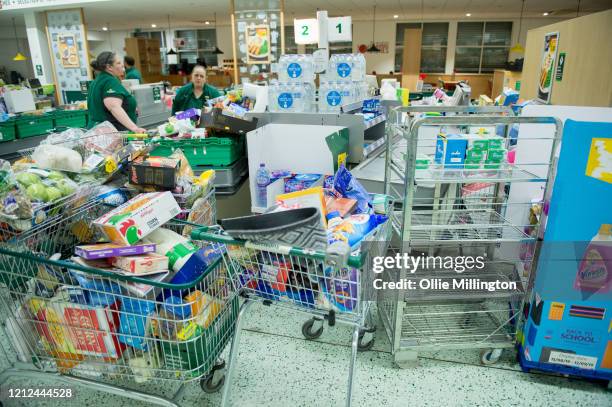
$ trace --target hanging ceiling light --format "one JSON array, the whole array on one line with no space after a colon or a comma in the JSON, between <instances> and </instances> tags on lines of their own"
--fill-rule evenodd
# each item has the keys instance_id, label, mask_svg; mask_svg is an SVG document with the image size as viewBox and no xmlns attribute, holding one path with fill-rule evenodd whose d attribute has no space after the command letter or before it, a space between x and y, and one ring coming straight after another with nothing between
<instances>
[{"instance_id":1,"label":"hanging ceiling light","mask_svg":"<svg viewBox=\"0 0 612 407\"><path fill-rule=\"evenodd\" d=\"M13 59L13 61L24 61L28 59L21 53L16 27L15 18L14 16L12 19L16 44L18 52L17 53Z\"/></svg>"},{"instance_id":2,"label":"hanging ceiling light","mask_svg":"<svg viewBox=\"0 0 612 407\"><path fill-rule=\"evenodd\" d=\"M176 51L170 45L169 49L166 54L167 56L167 60L169 65L173 65L178 63L178 57ZM167 16L168 22L168 34L169 36L171 32L170 19L170 15Z\"/></svg>"},{"instance_id":3,"label":"hanging ceiling light","mask_svg":"<svg viewBox=\"0 0 612 407\"><path fill-rule=\"evenodd\" d=\"M377 53L381 52L379 48L375 46L375 21L376 9L376 5L374 5L373 10L373 33L371 46L367 49L367 52L372 53Z\"/></svg>"},{"instance_id":4,"label":"hanging ceiling light","mask_svg":"<svg viewBox=\"0 0 612 407\"><path fill-rule=\"evenodd\" d=\"M219 49L217 45L215 45L215 50L214 48L213 54L219 55L220 54L224 54L224 52L223 51ZM216 37L216 28L217 28L216 24L217 22L216 17L216 13L214 13L214 21L215 39Z\"/></svg>"},{"instance_id":5,"label":"hanging ceiling light","mask_svg":"<svg viewBox=\"0 0 612 407\"><path fill-rule=\"evenodd\" d=\"M512 47L510 48L510 52L519 53L524 53L524 49L522 45L519 43L520 39L522 27L523 16L525 4L525 0L522 0L521 10L519 22L519 27L517 40L516 44Z\"/></svg>"}]
</instances>

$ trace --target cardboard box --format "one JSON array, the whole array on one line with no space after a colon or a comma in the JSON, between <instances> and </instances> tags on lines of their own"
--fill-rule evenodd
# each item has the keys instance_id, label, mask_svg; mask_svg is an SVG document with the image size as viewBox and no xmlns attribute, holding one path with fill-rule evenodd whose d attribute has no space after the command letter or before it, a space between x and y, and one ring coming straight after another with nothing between
<instances>
[{"instance_id":1,"label":"cardboard box","mask_svg":"<svg viewBox=\"0 0 612 407\"><path fill-rule=\"evenodd\" d=\"M262 126L252 131L247 134L247 147L250 178L251 204L252 212L262 213L268 208L261 208L257 206L257 186L255 174L261 163L265 164L266 168L273 170L278 169L285 169L297 174L334 174L341 165L346 162L349 150L349 132L347 127L321 125L287 124L280 124L274 123ZM269 206L275 202L268 200Z\"/></svg>"},{"instance_id":2,"label":"cardboard box","mask_svg":"<svg viewBox=\"0 0 612 407\"><path fill-rule=\"evenodd\" d=\"M138 195L129 201L102 216L92 223L101 230L111 241L120 245L133 245L137 242L180 213L181 210L171 192L157 192Z\"/></svg>"},{"instance_id":3,"label":"cardboard box","mask_svg":"<svg viewBox=\"0 0 612 407\"><path fill-rule=\"evenodd\" d=\"M149 253L154 253L156 248L156 244L141 244L130 246L125 246L112 243L100 243L102 244L84 245L75 247L75 254L78 256L88 260L116 257L121 256L131 256Z\"/></svg>"},{"instance_id":4,"label":"cardboard box","mask_svg":"<svg viewBox=\"0 0 612 407\"><path fill-rule=\"evenodd\" d=\"M129 256L119 257L113 257L111 260L112 265L126 271L135 274L148 274L156 272L168 271L168 257L155 253L144 255Z\"/></svg>"},{"instance_id":5,"label":"cardboard box","mask_svg":"<svg viewBox=\"0 0 612 407\"><path fill-rule=\"evenodd\" d=\"M435 162L439 164L443 164L445 168L462 168L464 163L468 144L467 138L462 135L439 135L436 142Z\"/></svg>"},{"instance_id":6,"label":"cardboard box","mask_svg":"<svg viewBox=\"0 0 612 407\"><path fill-rule=\"evenodd\" d=\"M172 189L176 187L177 179L180 167L180 160L166 157L138 157L132 162L130 170L130 183L138 185L150 185L168 189Z\"/></svg>"}]
</instances>

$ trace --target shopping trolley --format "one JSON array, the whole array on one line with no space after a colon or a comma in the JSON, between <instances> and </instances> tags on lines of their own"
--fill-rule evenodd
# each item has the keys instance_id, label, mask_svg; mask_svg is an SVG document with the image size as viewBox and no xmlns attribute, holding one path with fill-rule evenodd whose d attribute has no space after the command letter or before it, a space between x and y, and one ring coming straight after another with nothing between
<instances>
[{"instance_id":1,"label":"shopping trolley","mask_svg":"<svg viewBox=\"0 0 612 407\"><path fill-rule=\"evenodd\" d=\"M361 241L360 250L343 259L332 256L323 251L281 245L273 243L256 243L232 238L219 228L202 228L192 231L192 239L224 245L226 249L223 253L223 263L234 279L234 285L246 298L239 313L235 336L232 341L225 387L223 395L223 405L228 405L232 377L238 351L242 322L249 307L257 300L300 311L314 316L319 321L325 319L332 325L342 322L353 327L352 350L349 372L346 405L350 406L357 352L359 347L368 346L364 341L367 333L372 333L375 327L371 320L370 309L375 297L373 285L372 258L386 254L390 233L390 223L386 220ZM302 331L317 332L311 330L315 320L308 320Z\"/></svg>"},{"instance_id":2,"label":"shopping trolley","mask_svg":"<svg viewBox=\"0 0 612 407\"><path fill-rule=\"evenodd\" d=\"M11 365L0 374L0 384L13 377L52 376L55 381L81 385L151 403L175 406L187 383L199 382L205 392L217 391L224 383L224 365L220 356L233 334L239 310L238 296L222 258L223 246L194 241L208 260L208 266L193 279L181 280L163 274L149 278L124 275L58 258L70 258L75 244L95 242L99 236L90 224L92 220L110 209L99 201L94 201L69 213L56 222L21 235L19 239L0 245L0 304L4 330L10 346L2 345L2 351ZM179 233L182 228L199 226L176 220L163 225ZM177 384L178 390L170 392L166 389Z\"/></svg>"}]
</instances>

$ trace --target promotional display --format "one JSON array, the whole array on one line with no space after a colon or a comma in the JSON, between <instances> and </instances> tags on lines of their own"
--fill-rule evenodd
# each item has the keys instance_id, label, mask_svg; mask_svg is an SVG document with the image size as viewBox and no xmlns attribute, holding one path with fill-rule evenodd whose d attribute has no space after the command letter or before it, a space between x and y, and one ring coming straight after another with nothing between
<instances>
[{"instance_id":1,"label":"promotional display","mask_svg":"<svg viewBox=\"0 0 612 407\"><path fill-rule=\"evenodd\" d=\"M550 101L553 83L553 79L559 43L559 32L550 33L545 36L542 56L540 68L540 73L538 85L537 99L544 103L549 103Z\"/></svg>"},{"instance_id":2,"label":"promotional display","mask_svg":"<svg viewBox=\"0 0 612 407\"><path fill-rule=\"evenodd\" d=\"M612 380L612 220L609 204L612 200L612 126L606 123L579 122L566 120L556 179L549 211L544 241L539 258L537 274L529 306L525 310L526 320L520 344L519 356L523 370L536 369L607 380Z\"/></svg>"}]
</instances>

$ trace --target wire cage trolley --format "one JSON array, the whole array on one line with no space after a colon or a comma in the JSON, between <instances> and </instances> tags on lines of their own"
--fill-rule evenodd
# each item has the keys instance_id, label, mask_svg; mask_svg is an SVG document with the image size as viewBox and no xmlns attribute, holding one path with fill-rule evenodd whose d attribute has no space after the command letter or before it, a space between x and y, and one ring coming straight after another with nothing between
<instances>
[{"instance_id":1,"label":"wire cage trolley","mask_svg":"<svg viewBox=\"0 0 612 407\"><path fill-rule=\"evenodd\" d=\"M373 343L374 325L371 320L370 310L375 298L373 286L372 257L384 255L387 249L390 232L390 222L386 221L371 232L361 243L360 249L344 258L330 255L323 251L268 243L257 243L232 238L219 228L202 228L191 233L194 239L225 245L223 263L234 279L234 284L247 297L239 313L235 336L232 341L226 381L223 396L223 405L229 405L231 381L238 351L242 322L249 306L258 300L268 305L272 304L304 312L315 317L305 323L302 330L307 338L317 338L323 330L323 325L314 326L325 318L331 326L339 322L354 327L352 338L352 353L349 370L346 405L350 407L354 375L354 368L358 349L369 349Z\"/></svg>"},{"instance_id":2,"label":"wire cage trolley","mask_svg":"<svg viewBox=\"0 0 612 407\"><path fill-rule=\"evenodd\" d=\"M407 184L404 191L398 191L387 181L386 189L394 199L392 251L434 258L432 265L410 272L405 268L384 270L383 279L390 281L413 280L419 290L382 290L378 292L378 311L391 343L395 361L401 367L415 365L419 352L447 349L481 349L481 363L486 364L497 362L504 348L513 348L519 331L520 317L529 289L545 216L544 205L549 196L552 175L554 171L554 152L561 136L562 124L557 118L486 115L475 114L440 117L427 117L396 125L395 131L401 134L405 147L401 161L393 152L387 156L387 170ZM440 140L427 131L429 127L437 128L454 127L467 137L467 158L459 164L445 161L444 150L445 136ZM517 124L520 130L514 162L505 159L511 143L508 130L502 135L469 134L471 127L505 125L506 129ZM480 256L485 258L483 269L459 270L446 268L435 262L435 257ZM526 151L539 151L537 158ZM437 161L434 156L441 148L442 152ZM431 285L431 281L438 282L438 288ZM424 279L429 285L419 286ZM488 289L495 283L496 290Z\"/></svg>"},{"instance_id":3,"label":"wire cage trolley","mask_svg":"<svg viewBox=\"0 0 612 407\"><path fill-rule=\"evenodd\" d=\"M218 391L224 382L224 363L219 357L233 335L239 310L238 296L219 251L223 247L193 241L209 261L187 278L177 278L184 269L151 276L137 276L121 274L102 268L93 268L71 260L55 260L70 258L75 244L95 242L98 237L90 221L110 209L97 200L66 215L55 224L31 231L16 244L0 245L0 302L4 331L9 340L3 341L2 352L10 364L0 375L0 383L17 376L52 375L54 379L151 403L175 406L187 383L199 382L204 392ZM180 233L185 226L196 227L180 221L172 221L163 226Z\"/></svg>"}]
</instances>

